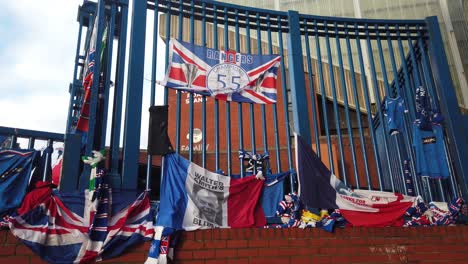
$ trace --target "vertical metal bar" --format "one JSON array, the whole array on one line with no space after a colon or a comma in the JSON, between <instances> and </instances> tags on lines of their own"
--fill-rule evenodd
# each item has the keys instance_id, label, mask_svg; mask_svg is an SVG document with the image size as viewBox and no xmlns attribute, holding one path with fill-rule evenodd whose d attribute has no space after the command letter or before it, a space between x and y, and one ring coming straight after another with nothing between
<instances>
[{"instance_id":1,"label":"vertical metal bar","mask_svg":"<svg viewBox=\"0 0 468 264\"><path fill-rule=\"evenodd\" d=\"M156 85L157 60L158 56L157 57L158 37L158 27L159 23L158 22L158 5L159 4L155 3L154 15L153 20L153 34L152 61L151 74L150 105L151 106L155 105ZM151 185L151 179L152 159L152 155L148 154L147 156L146 179L146 190L149 190Z\"/></svg>"},{"instance_id":2,"label":"vertical metal bar","mask_svg":"<svg viewBox=\"0 0 468 264\"><path fill-rule=\"evenodd\" d=\"M239 149L242 150L244 149L243 136L243 114L242 103L239 102L237 105L238 107L238 127L239 145ZM240 52L241 50L240 44L239 23L239 12L236 8L235 13L235 36L236 48L236 52ZM240 177L243 178L244 176L244 165L242 160L240 160Z\"/></svg>"},{"instance_id":3,"label":"vertical metal bar","mask_svg":"<svg viewBox=\"0 0 468 264\"><path fill-rule=\"evenodd\" d=\"M363 154L363 160L364 166L367 182L367 188L371 191L371 181L369 172L368 163L367 152L364 137L362 126L361 115L361 111L358 92L357 89L357 85L355 75L354 64L353 60L350 40L349 35L349 25L346 25L345 33L346 37L346 43L348 58L348 63L350 68L351 82L352 80L353 95L355 99L356 114L356 118L358 123L359 130L359 134L361 145L361 150ZM361 72L361 76L363 75L365 80L365 73ZM357 186L360 188L360 185Z\"/></svg>"},{"instance_id":4,"label":"vertical metal bar","mask_svg":"<svg viewBox=\"0 0 468 264\"><path fill-rule=\"evenodd\" d=\"M413 86L414 90L411 94L414 97L413 94L416 88L422 85L419 75L419 69L414 50L414 47L408 24L404 27L407 32L408 44L410 56L410 58L412 66L412 80L414 84ZM415 176L415 184L420 191L420 194L423 194L424 190L424 183L423 179L416 174L416 166L414 166ZM414 159L416 157L414 153L413 155ZM412 101L414 102L414 98L413 99ZM413 129L415 129L414 126Z\"/></svg>"},{"instance_id":5,"label":"vertical metal bar","mask_svg":"<svg viewBox=\"0 0 468 264\"><path fill-rule=\"evenodd\" d=\"M11 137L10 148L14 149L15 148L16 148L17 141L17 137L16 135L12 135Z\"/></svg>"},{"instance_id":6,"label":"vertical metal bar","mask_svg":"<svg viewBox=\"0 0 468 264\"><path fill-rule=\"evenodd\" d=\"M289 28L288 41L288 54L291 97L293 111L294 125L295 132L299 134L303 138L306 143L311 145L311 141L309 117L307 103L307 93L305 87L303 61L302 47L301 45L302 41L301 37L299 16L298 12L292 11L288 11Z\"/></svg>"},{"instance_id":7,"label":"vertical metal bar","mask_svg":"<svg viewBox=\"0 0 468 264\"><path fill-rule=\"evenodd\" d=\"M356 42L361 75L361 80L362 84L363 92L365 99L366 108L367 112L368 124L371 137L373 151L374 153L375 162L377 169L377 174L379 182L379 187L381 191L383 190L382 179L382 171L380 159L379 154L377 147L377 139L373 125L372 118L372 109L370 103L369 92L369 88L367 84L367 78L364 73L365 73L365 69L361 45L361 41L359 35L358 26L356 22L354 25L356 38ZM370 178L368 184L371 185Z\"/></svg>"},{"instance_id":8,"label":"vertical metal bar","mask_svg":"<svg viewBox=\"0 0 468 264\"><path fill-rule=\"evenodd\" d=\"M215 165L216 171L219 171L220 169L219 165L220 161L219 140L219 100L214 98L215 102L215 109L214 115L215 129L214 134L215 132ZM213 32L214 40L213 38L214 44L214 49L217 50L218 48L218 32L217 11L217 6L213 4L213 13L214 11L213 18L213 26L214 34Z\"/></svg>"},{"instance_id":9,"label":"vertical metal bar","mask_svg":"<svg viewBox=\"0 0 468 264\"><path fill-rule=\"evenodd\" d=\"M266 107L263 103L260 107L261 108L262 124L262 134L263 148L264 154L268 154L267 132L266 113ZM256 15L257 35L257 52L260 56L263 53L262 50L261 29L260 28L260 15L258 12Z\"/></svg>"},{"instance_id":10,"label":"vertical metal bar","mask_svg":"<svg viewBox=\"0 0 468 264\"><path fill-rule=\"evenodd\" d=\"M271 107L273 107L274 131L275 143L276 159L277 173L281 173L281 159L280 152L279 133L278 124L277 107L277 103L276 103ZM267 28L268 28L267 32L268 44L269 54L272 55L273 53L272 44L271 23L271 19L269 13L267 16Z\"/></svg>"},{"instance_id":11,"label":"vertical metal bar","mask_svg":"<svg viewBox=\"0 0 468 264\"><path fill-rule=\"evenodd\" d=\"M316 20L314 20L314 26L315 38L317 58L318 68L318 72L320 83L321 96L324 125L327 141L328 155L331 173L335 173L333 159L332 145L330 135L328 123L328 113L326 105L326 93L324 79L321 51L319 34L318 33L319 31Z\"/></svg>"},{"instance_id":12,"label":"vertical metal bar","mask_svg":"<svg viewBox=\"0 0 468 264\"><path fill-rule=\"evenodd\" d=\"M123 101L123 95L124 83L127 40L128 7L124 5L121 6L120 15L121 19L119 29L117 59L116 65L113 108L111 139L110 143L111 147L111 164L110 175L112 175L112 186L115 188L120 187L121 181L119 173L120 145Z\"/></svg>"},{"instance_id":13,"label":"vertical metal bar","mask_svg":"<svg viewBox=\"0 0 468 264\"><path fill-rule=\"evenodd\" d=\"M102 117L101 124L99 124L101 136L99 149L101 150L105 148L107 133L108 108L109 106L109 95L111 74L112 68L113 46L116 16L117 8L115 4L111 4L110 20L107 33L107 41L106 45L107 49L107 53L106 72L104 73L105 81L103 95Z\"/></svg>"},{"instance_id":14,"label":"vertical metal bar","mask_svg":"<svg viewBox=\"0 0 468 264\"><path fill-rule=\"evenodd\" d=\"M442 180L440 179L435 180L437 181L439 189L439 191L441 195L442 201L444 202L448 201L446 199L444 190L442 184Z\"/></svg>"},{"instance_id":15,"label":"vertical metal bar","mask_svg":"<svg viewBox=\"0 0 468 264\"><path fill-rule=\"evenodd\" d=\"M251 142L252 154L256 154L255 126L254 106L253 103L250 103L249 106L250 130ZM247 50L247 54L251 54L251 44L250 23L250 16L249 11L246 11L246 32ZM256 173L256 168L254 165L254 173Z\"/></svg>"},{"instance_id":16,"label":"vertical metal bar","mask_svg":"<svg viewBox=\"0 0 468 264\"><path fill-rule=\"evenodd\" d=\"M356 158L353 135L352 130L350 119L349 110L349 105L346 84L345 75L342 57L340 39L338 35L338 31L337 22L334 22L335 32L335 36L337 52L339 66L340 72L341 87L344 99L345 114L348 133L351 151L353 164L353 169L356 182L358 189L360 185L358 174ZM345 28L349 27L345 23ZM341 158L344 160L344 156Z\"/></svg>"},{"instance_id":17,"label":"vertical metal bar","mask_svg":"<svg viewBox=\"0 0 468 264\"><path fill-rule=\"evenodd\" d=\"M386 92L386 96L390 98L393 93L390 89L388 81L387 72L385 62L379 30L377 24L376 27L377 43L380 61L383 78L384 86ZM398 137L394 137L394 142L398 159L398 165L400 175L404 182L404 176L403 161L398 140ZM386 128L385 120L382 114L381 124L383 129L385 139L383 143L388 144L387 138L388 136L388 132ZM398 76L395 80L397 87L397 92L399 89ZM393 174L391 174L390 178L393 187L394 182ZM393 51L390 51L390 57L394 59L393 55ZM385 100L385 96L381 99ZM378 111L384 111L382 109ZM388 158L388 152L386 152ZM378 98L380 97L378 94ZM406 188L405 193L406 195Z\"/></svg>"},{"instance_id":18,"label":"vertical metal bar","mask_svg":"<svg viewBox=\"0 0 468 264\"><path fill-rule=\"evenodd\" d=\"M328 28L327 21L324 21L326 46L329 70L330 81L333 99L333 105L334 111L335 123L338 139L341 167L341 177L345 185L347 185L347 177L344 152L343 151L343 144L342 140L338 109L337 98L336 87L335 83L334 70L333 61L331 52L330 41L330 37L328 32Z\"/></svg>"},{"instance_id":19,"label":"vertical metal bar","mask_svg":"<svg viewBox=\"0 0 468 264\"><path fill-rule=\"evenodd\" d=\"M230 106L231 106L229 101L227 101L226 104L226 110L225 108L226 114L226 128L227 158L227 175L231 177L231 170L232 172L231 163L231 156L232 152L231 147L231 110ZM226 7L224 9L224 47L227 52L229 49L229 41L228 20L228 11Z\"/></svg>"},{"instance_id":20,"label":"vertical metal bar","mask_svg":"<svg viewBox=\"0 0 468 264\"><path fill-rule=\"evenodd\" d=\"M306 55L308 71L308 76L310 91L311 104L312 112L312 120L314 128L315 143L317 156L321 158L320 141L320 137L318 129L318 125L319 121L317 119L318 116L317 113L316 98L317 94L315 90L314 84L313 77L312 61L310 53L310 48L308 28L307 24L308 20L305 18L303 21L304 27L304 31Z\"/></svg>"},{"instance_id":21,"label":"vertical metal bar","mask_svg":"<svg viewBox=\"0 0 468 264\"><path fill-rule=\"evenodd\" d=\"M429 54L434 76L434 80L438 91L441 109L445 116L446 131L451 143L449 151L453 154L452 156L459 179L459 186L462 192L464 199L468 199L468 164L465 160L468 155L468 141L462 124L466 124L466 119L461 115L453 83L452 82L447 59L438 22L436 16L426 18L426 23L429 36Z\"/></svg>"},{"instance_id":22,"label":"vertical metal bar","mask_svg":"<svg viewBox=\"0 0 468 264\"><path fill-rule=\"evenodd\" d=\"M415 52L419 51L415 49L418 43L417 39L415 44L414 45L409 32L408 33L408 39L411 57L412 62L413 66L413 75L415 79L415 81L417 85L416 87L422 86L426 86L424 78L422 72L421 66L419 66L420 62L417 57L418 54ZM432 200L432 191L430 187L429 181L423 177L419 177L421 178L421 188L427 193L425 193L427 197L425 198L428 198ZM407 31L409 28L407 24L407 26ZM417 129L415 126L413 129ZM422 56L421 54L418 55Z\"/></svg>"},{"instance_id":23,"label":"vertical metal bar","mask_svg":"<svg viewBox=\"0 0 468 264\"><path fill-rule=\"evenodd\" d=\"M203 95L202 98L202 151L202 167L206 169L206 129L207 125L206 120L206 105L207 99L205 95ZM202 46L207 46L206 39L206 4L204 1L202 4L202 17L201 32Z\"/></svg>"},{"instance_id":24,"label":"vertical metal bar","mask_svg":"<svg viewBox=\"0 0 468 264\"><path fill-rule=\"evenodd\" d=\"M417 43L419 48L421 59L422 69L422 75L426 81L426 87L432 100L430 100L431 104L431 109L438 111L439 107L439 103L438 98L436 95L434 86L433 85L433 80L427 56L425 47L424 46L423 39L421 34L421 30L418 25L417 30L418 28L418 36Z\"/></svg>"},{"instance_id":25,"label":"vertical metal bar","mask_svg":"<svg viewBox=\"0 0 468 264\"><path fill-rule=\"evenodd\" d=\"M123 161L122 186L127 189L135 190L137 187L138 161L140 142L141 119L142 107L142 93L144 68L146 25L146 14L147 16L146 1L135 1L133 6L132 17L132 24L130 45L129 54L129 61L127 83L127 96L125 120L123 152Z\"/></svg>"},{"instance_id":26,"label":"vertical metal bar","mask_svg":"<svg viewBox=\"0 0 468 264\"><path fill-rule=\"evenodd\" d=\"M379 118L381 123L384 129L383 123L384 121L381 106L381 102L378 89L378 85L375 67L374 62L370 37L368 26L369 25L365 24L365 29L366 39L367 45L372 78L374 91L375 95L377 98L377 105L379 114ZM385 134L384 136L384 148L387 154L386 156L388 169L389 174L391 170L390 165L388 158L388 151ZM382 179L383 178L379 177L379 185L382 191ZM369 124L369 125L373 131L374 127L373 129L373 124L372 120ZM377 159L376 162L377 164L381 162L382 160ZM393 183L392 182L392 192L394 189ZM376 158L378 157L377 155Z\"/></svg>"},{"instance_id":27,"label":"vertical metal bar","mask_svg":"<svg viewBox=\"0 0 468 264\"><path fill-rule=\"evenodd\" d=\"M413 78L416 85L416 87L418 87L422 85L421 81L418 74L418 67L416 57L416 55L414 51L414 47L410 32L409 27L410 26L406 25L407 36L408 40L408 44L410 53L410 57L412 62L413 70Z\"/></svg>"},{"instance_id":28,"label":"vertical metal bar","mask_svg":"<svg viewBox=\"0 0 468 264\"><path fill-rule=\"evenodd\" d=\"M450 178L449 176L450 185L452 193L452 197L454 197L458 196L457 186L459 185L456 183L455 174L454 170L452 166L452 164L450 161L449 166ZM446 159L451 161L452 159L449 151L448 150L448 145L446 141L444 141L444 147L445 157Z\"/></svg>"},{"instance_id":29,"label":"vertical metal bar","mask_svg":"<svg viewBox=\"0 0 468 264\"><path fill-rule=\"evenodd\" d=\"M311 141L309 117L307 102L307 94L305 86L303 61L300 21L298 12L289 10L288 13L289 31L288 38L288 53L290 86L291 94L291 99L295 132L301 136L307 144L311 145ZM291 184L291 192L294 192L294 182L293 175L292 173L290 178Z\"/></svg>"},{"instance_id":30,"label":"vertical metal bar","mask_svg":"<svg viewBox=\"0 0 468 264\"><path fill-rule=\"evenodd\" d=\"M403 70L404 82L405 86L401 88L404 89L406 93L406 99L408 104L413 101L410 101L411 97L410 98L411 91L411 87L409 77L408 68L404 50L403 47L400 30L398 25L396 25L396 31L398 47L401 63L402 61L401 69ZM414 120L415 116L414 108L413 107L409 107L410 117L411 115L411 120Z\"/></svg>"},{"instance_id":31,"label":"vertical metal bar","mask_svg":"<svg viewBox=\"0 0 468 264\"><path fill-rule=\"evenodd\" d=\"M94 23L98 23L97 28L97 34L95 46L96 53L95 54L95 59L94 68L91 91L90 90L91 95L89 109L89 119L85 152L85 155L90 155L94 147L95 130L96 123L96 119L98 100L98 95L100 79L101 63L100 58L100 54L102 46L102 37L104 32L105 14L105 5L104 0L98 0L97 17L98 21Z\"/></svg>"},{"instance_id":32,"label":"vertical metal bar","mask_svg":"<svg viewBox=\"0 0 468 264\"><path fill-rule=\"evenodd\" d=\"M398 71L396 65L395 59L392 42L388 25L386 25L386 34L390 60L392 65L392 69L394 76L395 81L394 81L397 91L397 96L403 97L402 94L403 94L402 90L404 89L408 91L410 89L405 87L400 87ZM409 134L410 128L405 121L404 123L405 127L403 133L404 139L407 140L402 142L406 147L407 154L413 157L413 151L412 146ZM408 79L408 75L406 67L406 59L404 58L404 54L400 53L402 60L402 64L403 74L405 77L405 84ZM399 44L401 44L401 39L400 34L398 30L398 24L396 27L397 31L397 35L399 39ZM413 159L410 159L411 167L414 167ZM403 182L405 182L404 173L402 175ZM400 145L397 137L396 138L398 146ZM406 104L410 103L406 99ZM403 163L403 159L398 162Z\"/></svg>"},{"instance_id":33,"label":"vertical metal bar","mask_svg":"<svg viewBox=\"0 0 468 264\"><path fill-rule=\"evenodd\" d=\"M49 164L50 157L51 153L48 152L48 148L51 147L53 152L53 141L50 139L48 139L47 142L47 146L45 150L43 151L47 151L45 157L43 175L42 181L47 181L48 175L48 170L47 168L52 164Z\"/></svg>"},{"instance_id":34,"label":"vertical metal bar","mask_svg":"<svg viewBox=\"0 0 468 264\"><path fill-rule=\"evenodd\" d=\"M171 36L171 11L170 13L171 7L171 1L167 1L167 7L166 20L165 22L166 26L165 31L166 35L166 39L170 40ZM165 71L167 72L169 65L169 43L166 43L165 48ZM162 184L164 177L164 170L165 158L163 155L161 158L161 165L160 182L160 186L161 188ZM167 87L164 87L164 105L168 105L168 102L169 92ZM152 30L156 31L159 29L155 28ZM158 6L158 2L155 2L155 5Z\"/></svg>"},{"instance_id":35,"label":"vertical metal bar","mask_svg":"<svg viewBox=\"0 0 468 264\"><path fill-rule=\"evenodd\" d=\"M95 146L94 147L94 143L96 128L95 130L96 122L96 116L98 101L98 94L100 79L101 63L100 58L100 54L102 43L102 38L104 30L105 14L105 0L98 0L97 16L96 17L98 21L96 21L97 25L97 30L95 48L95 60L93 72L92 87L90 87L90 92L91 96L89 106L89 119L85 150L85 155L91 155L91 152ZM88 187L90 167L85 165L85 169L83 169L79 182L80 190L84 190Z\"/></svg>"},{"instance_id":36,"label":"vertical metal bar","mask_svg":"<svg viewBox=\"0 0 468 264\"><path fill-rule=\"evenodd\" d=\"M180 143L181 123L180 125L181 119L181 100L182 92L177 90L176 95L176 120L175 151L180 154ZM179 8L178 13L179 11L178 20L178 40L182 41L183 39L183 0L179 0Z\"/></svg>"},{"instance_id":37,"label":"vertical metal bar","mask_svg":"<svg viewBox=\"0 0 468 264\"><path fill-rule=\"evenodd\" d=\"M77 88L75 80L77 79L77 73L79 65L80 52L81 44L82 33L83 23L83 16L79 16L79 27L76 51L75 52L74 69L71 87L70 94L69 105L67 119L66 131L65 135L71 132L72 123L73 119L72 112L73 114L73 107L75 104L75 100L76 92Z\"/></svg>"},{"instance_id":38,"label":"vertical metal bar","mask_svg":"<svg viewBox=\"0 0 468 264\"><path fill-rule=\"evenodd\" d=\"M194 119L194 94L190 92L189 97L189 161L193 162L192 161L193 159L193 139ZM191 0L191 5L190 26L190 42L193 46L194 42L194 34L195 36L194 27L195 22L194 19L194 0Z\"/></svg>"},{"instance_id":39,"label":"vertical metal bar","mask_svg":"<svg viewBox=\"0 0 468 264\"><path fill-rule=\"evenodd\" d=\"M171 12L170 12L172 5L172 1L167 1L167 7L166 20L165 22L166 26L165 30L166 34L166 39L170 39L171 37ZM169 66L169 46L167 43L165 46L165 70L166 72ZM164 104L167 105L168 103L168 89L166 86L164 89Z\"/></svg>"},{"instance_id":40,"label":"vertical metal bar","mask_svg":"<svg viewBox=\"0 0 468 264\"><path fill-rule=\"evenodd\" d=\"M35 138L34 137L30 137L28 141L28 149L34 149L35 142Z\"/></svg>"},{"instance_id":41,"label":"vertical metal bar","mask_svg":"<svg viewBox=\"0 0 468 264\"><path fill-rule=\"evenodd\" d=\"M280 55L283 60L283 63L281 63L281 75L283 102L283 110L285 122L286 132L286 136L288 160L289 170L292 174L293 167L292 162L291 143L290 138L291 138L290 123L288 109L288 94L286 80L286 70L284 60L284 54L283 35L283 30L281 24L281 16L278 16L277 19L278 27L278 31L279 49ZM293 179L289 182L293 183ZM290 175L290 180L292 177Z\"/></svg>"}]
</instances>

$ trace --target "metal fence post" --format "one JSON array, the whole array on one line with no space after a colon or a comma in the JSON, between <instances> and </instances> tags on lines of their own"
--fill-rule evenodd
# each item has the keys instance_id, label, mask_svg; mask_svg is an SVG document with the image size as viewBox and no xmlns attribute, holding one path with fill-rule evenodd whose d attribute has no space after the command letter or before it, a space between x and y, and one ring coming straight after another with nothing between
<instances>
[{"instance_id":1,"label":"metal fence post","mask_svg":"<svg viewBox=\"0 0 468 264\"><path fill-rule=\"evenodd\" d=\"M146 20L147 10L146 1L133 1L132 22L130 41L128 75L125 120L124 127L122 184L123 188L131 190L136 190L137 186L138 166L140 143L141 120L144 72L145 41L146 29Z\"/></svg>"},{"instance_id":2,"label":"metal fence post","mask_svg":"<svg viewBox=\"0 0 468 264\"><path fill-rule=\"evenodd\" d=\"M447 59L440 30L438 21L436 15L425 19L429 35L428 44L431 67L432 65L434 79L440 103L441 110L445 118L445 125L450 145L449 151L451 151L454 163L459 180L459 186L465 199L468 198L468 163L464 160L468 155L468 138L465 130L467 119L462 116L459 108L454 86L452 82Z\"/></svg>"},{"instance_id":3,"label":"metal fence post","mask_svg":"<svg viewBox=\"0 0 468 264\"><path fill-rule=\"evenodd\" d=\"M311 145L310 123L309 121L307 96L305 82L303 55L301 44L302 44L299 20L299 12L289 10L288 13L289 28L288 41L288 63L290 83L292 107L295 132L302 136L306 143Z\"/></svg>"}]
</instances>

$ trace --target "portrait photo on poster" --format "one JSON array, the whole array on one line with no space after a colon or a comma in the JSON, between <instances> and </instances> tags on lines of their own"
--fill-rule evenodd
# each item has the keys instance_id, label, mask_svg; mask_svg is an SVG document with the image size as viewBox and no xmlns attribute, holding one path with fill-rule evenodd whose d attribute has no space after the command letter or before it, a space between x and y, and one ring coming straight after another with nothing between
<instances>
[{"instance_id":1,"label":"portrait photo on poster","mask_svg":"<svg viewBox=\"0 0 468 264\"><path fill-rule=\"evenodd\" d=\"M216 192L205 188L195 182L193 185L193 202L195 206L195 209L193 214L195 218L193 223L203 226L208 226L212 227L223 226L223 212L224 196L224 192Z\"/></svg>"}]
</instances>

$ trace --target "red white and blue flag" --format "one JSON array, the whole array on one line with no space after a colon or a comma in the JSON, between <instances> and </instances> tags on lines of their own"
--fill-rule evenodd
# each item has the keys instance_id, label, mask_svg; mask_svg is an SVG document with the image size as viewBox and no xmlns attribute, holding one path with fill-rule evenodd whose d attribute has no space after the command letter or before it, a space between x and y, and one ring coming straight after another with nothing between
<instances>
[{"instance_id":1,"label":"red white and blue flag","mask_svg":"<svg viewBox=\"0 0 468 264\"><path fill-rule=\"evenodd\" d=\"M151 239L154 233L152 222L154 216L150 213L150 203L146 192L139 195L123 192L119 193L113 192L103 183L98 190L99 194L95 200L90 199L90 192L62 193L58 191L52 191L50 184L39 182L36 188L26 196L21 206L18 210L18 215L10 217L8 221L11 232L33 251L46 261L50 263L92 263L118 256L131 246L143 241Z\"/></svg>"},{"instance_id":2,"label":"red white and blue flag","mask_svg":"<svg viewBox=\"0 0 468 264\"><path fill-rule=\"evenodd\" d=\"M91 89L93 86L93 81L95 69L96 56L97 36L97 30L98 18L96 18L95 23L90 40L89 47L88 55L86 61L83 78L83 85L84 95L81 108L77 122L76 130L84 135L88 132L89 128L90 109L91 95ZM102 42L101 47L101 51L98 58L102 63L102 60L107 41L107 27L106 27L103 34ZM103 68L101 65L101 69Z\"/></svg>"},{"instance_id":3,"label":"red white and blue flag","mask_svg":"<svg viewBox=\"0 0 468 264\"><path fill-rule=\"evenodd\" d=\"M169 66L165 78L160 84L167 87L197 93L214 97L220 100L252 103L269 104L276 103L277 97L276 81L278 69L281 59L279 55L258 55L244 54L233 51L225 51L212 49L191 44L173 39L171 39L169 45Z\"/></svg>"},{"instance_id":4,"label":"red white and blue flag","mask_svg":"<svg viewBox=\"0 0 468 264\"><path fill-rule=\"evenodd\" d=\"M296 135L296 164L299 182L299 195L301 200L308 208L339 209L343 217L354 226L372 226L376 227L393 226L403 226L403 217L407 209L417 204L418 198L404 195L398 193L364 190L352 190L337 178L322 162L312 149L300 136Z\"/></svg>"},{"instance_id":5,"label":"red white and blue flag","mask_svg":"<svg viewBox=\"0 0 468 264\"><path fill-rule=\"evenodd\" d=\"M261 205L260 196L264 182L253 176L236 179L209 171L189 161L174 152L165 156L164 163L164 175L161 190L160 210L156 222L156 226L171 227L169 228L189 230L224 227L252 227L265 225L265 219Z\"/></svg>"}]
</instances>

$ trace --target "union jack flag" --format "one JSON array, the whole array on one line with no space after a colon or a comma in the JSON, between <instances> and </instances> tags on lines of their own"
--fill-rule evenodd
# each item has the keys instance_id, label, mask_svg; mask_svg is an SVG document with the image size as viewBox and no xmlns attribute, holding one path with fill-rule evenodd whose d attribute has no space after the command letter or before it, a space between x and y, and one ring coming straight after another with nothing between
<instances>
[{"instance_id":1,"label":"union jack flag","mask_svg":"<svg viewBox=\"0 0 468 264\"><path fill-rule=\"evenodd\" d=\"M83 83L84 95L81 108L76 126L76 130L86 135L89 129L90 108L91 96L91 89L93 85L93 81L95 68L96 56L97 29L98 19L96 19L91 38L90 39L90 46L86 62L87 63L84 69ZM101 51L98 55L101 62L102 61L103 55L103 51L105 50L107 41L107 26L104 30L101 47Z\"/></svg>"},{"instance_id":2,"label":"union jack flag","mask_svg":"<svg viewBox=\"0 0 468 264\"><path fill-rule=\"evenodd\" d=\"M169 45L169 66L165 78L160 84L167 87L197 93L214 97L220 100L252 103L269 104L276 103L277 97L276 81L278 69L281 59L279 55L255 55L238 53L234 51L229 51L217 50L190 44L171 39Z\"/></svg>"},{"instance_id":3,"label":"union jack flag","mask_svg":"<svg viewBox=\"0 0 468 264\"><path fill-rule=\"evenodd\" d=\"M153 216L150 210L150 203L146 191L135 198L135 195L126 192L112 193L106 184L101 184L97 198L93 202L89 197L91 193L87 190L79 193L62 193L51 189L50 185L40 181L36 188L26 196L21 207L18 211L18 215L10 217L8 221L11 232L33 251L46 261L50 263L93 263L97 261L115 257L123 253L125 249L139 242L151 239L154 233L152 222Z\"/></svg>"}]
</instances>

